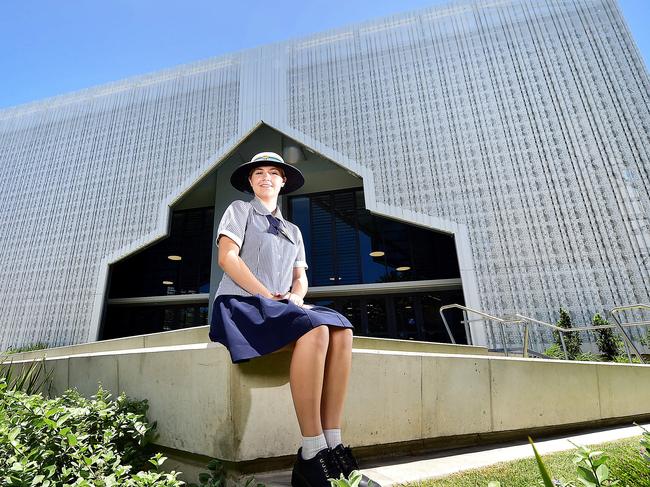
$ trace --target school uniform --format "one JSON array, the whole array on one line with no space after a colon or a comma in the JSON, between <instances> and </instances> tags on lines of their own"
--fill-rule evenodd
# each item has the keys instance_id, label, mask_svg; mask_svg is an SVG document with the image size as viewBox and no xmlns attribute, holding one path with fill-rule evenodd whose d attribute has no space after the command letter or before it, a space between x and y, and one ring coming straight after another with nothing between
<instances>
[{"instance_id":1,"label":"school uniform","mask_svg":"<svg viewBox=\"0 0 650 487\"><path fill-rule=\"evenodd\" d=\"M212 341L221 343L228 348L233 363L238 363L279 350L316 327L326 325L353 329L353 325L345 316L327 307L306 305L302 308L287 300L276 301L257 294L253 295L238 285L224 272L214 303L209 336ZM240 257L261 283L271 292L285 294L291 290L294 268L307 268L304 246L300 229L283 218L278 207L273 215L258 198L254 197L250 202L235 200L225 211L218 228L216 246L224 234L240 246Z\"/></svg>"}]
</instances>

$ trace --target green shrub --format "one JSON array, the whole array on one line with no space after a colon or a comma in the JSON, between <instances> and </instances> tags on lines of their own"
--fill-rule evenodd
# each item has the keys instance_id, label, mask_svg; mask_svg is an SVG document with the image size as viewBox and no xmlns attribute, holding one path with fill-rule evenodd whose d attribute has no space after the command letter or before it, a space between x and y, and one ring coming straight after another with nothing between
<instances>
[{"instance_id":1,"label":"green shrub","mask_svg":"<svg viewBox=\"0 0 650 487\"><path fill-rule=\"evenodd\" d=\"M623 351L623 340L616 334L615 334L612 328L595 330L596 338L596 342L599 350L607 361L613 361L616 356L620 355ZM598 314L595 314L592 320L593 326L604 326L609 325L609 322Z\"/></svg>"},{"instance_id":2,"label":"green shrub","mask_svg":"<svg viewBox=\"0 0 650 487\"><path fill-rule=\"evenodd\" d=\"M622 354L614 357L613 362L620 363L630 363L630 361L627 355L628 354ZM640 364L641 363L639 359L636 355L632 355L632 363Z\"/></svg>"},{"instance_id":3,"label":"green shrub","mask_svg":"<svg viewBox=\"0 0 650 487\"><path fill-rule=\"evenodd\" d=\"M32 351L41 350L49 348L48 344L41 342L37 342L32 344L16 347L10 347L2 353L9 354L13 354Z\"/></svg>"},{"instance_id":4,"label":"green shrub","mask_svg":"<svg viewBox=\"0 0 650 487\"><path fill-rule=\"evenodd\" d=\"M573 360L581 353L582 340L580 336L579 332L569 332L564 334L564 340L567 352L568 359ZM571 318L567 311L560 307L560 317L556 325L562 328L569 329L573 328ZM553 334L557 345L561 346L560 332L554 330Z\"/></svg>"},{"instance_id":5,"label":"green shrub","mask_svg":"<svg viewBox=\"0 0 650 487\"><path fill-rule=\"evenodd\" d=\"M642 337L641 337L639 341L641 345L643 345L647 347L650 347L650 328L647 328L646 334Z\"/></svg>"},{"instance_id":6,"label":"green shrub","mask_svg":"<svg viewBox=\"0 0 650 487\"><path fill-rule=\"evenodd\" d=\"M207 465L208 472L200 473L198 479L200 483L190 483L188 487L225 487L227 483L230 485L246 487L265 487L264 484L257 482L253 476L243 478L232 479L228 483L227 480L226 470L222 461L218 459L212 459Z\"/></svg>"},{"instance_id":7,"label":"green shrub","mask_svg":"<svg viewBox=\"0 0 650 487\"><path fill-rule=\"evenodd\" d=\"M554 343L545 350L544 353L547 357L555 359L565 359L564 353L560 344Z\"/></svg>"},{"instance_id":8,"label":"green shrub","mask_svg":"<svg viewBox=\"0 0 650 487\"><path fill-rule=\"evenodd\" d=\"M13 486L49 486L68 485L77 487L142 486L176 487L184 484L177 478L178 472L164 473L158 471L165 458L158 454L152 456L151 443L155 436L155 424L149 424L146 417L148 406L146 401L129 401L124 394L112 401L109 393L100 387L93 399L86 399L73 390L66 391L61 397L46 400L41 394L31 395L21 391L9 389L5 380L0 377L0 485Z\"/></svg>"},{"instance_id":9,"label":"green shrub","mask_svg":"<svg viewBox=\"0 0 650 487\"><path fill-rule=\"evenodd\" d=\"M602 357L600 355L592 353L593 352L580 352L575 358L575 360L580 361L584 361L597 362L602 361Z\"/></svg>"},{"instance_id":10,"label":"green shrub","mask_svg":"<svg viewBox=\"0 0 650 487\"><path fill-rule=\"evenodd\" d=\"M545 350L544 353L547 357L555 359L566 359L562 347L558 344L554 343ZM568 360L587 361L600 361L602 360L600 355L589 352L581 352L572 357L570 355Z\"/></svg>"}]
</instances>

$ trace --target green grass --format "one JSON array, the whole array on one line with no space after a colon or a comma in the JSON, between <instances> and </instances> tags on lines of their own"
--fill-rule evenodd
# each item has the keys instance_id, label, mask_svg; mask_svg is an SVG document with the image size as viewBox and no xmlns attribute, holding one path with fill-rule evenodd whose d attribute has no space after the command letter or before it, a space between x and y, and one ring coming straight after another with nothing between
<instances>
[{"instance_id":1,"label":"green grass","mask_svg":"<svg viewBox=\"0 0 650 487\"><path fill-rule=\"evenodd\" d=\"M499 481L502 487L528 487L542 485L541 477L535 460L531 457L526 459L518 460L460 473L445 478L406 484L412 487L487 487L489 481ZM610 442L588 447L593 450L603 451L611 457L609 464L613 476L623 476L628 469L627 460L636 455L638 456L640 436ZM572 450L541 456L552 478L567 481L573 481L578 485L583 485L577 480L576 468L573 462L574 454ZM628 484L618 484L622 487ZM633 484L637 487L642 487L641 485ZM650 478L647 485L650 486Z\"/></svg>"}]
</instances>

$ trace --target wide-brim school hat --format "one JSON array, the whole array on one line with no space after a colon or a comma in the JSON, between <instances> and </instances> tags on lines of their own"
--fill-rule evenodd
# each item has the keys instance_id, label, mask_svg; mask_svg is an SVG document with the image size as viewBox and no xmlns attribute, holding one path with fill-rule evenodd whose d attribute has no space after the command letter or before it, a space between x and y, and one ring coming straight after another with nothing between
<instances>
[{"instance_id":1,"label":"wide-brim school hat","mask_svg":"<svg viewBox=\"0 0 650 487\"><path fill-rule=\"evenodd\" d=\"M273 166L283 169L286 179L285 185L281 189L279 194L285 194L293 192L303 186L304 182L304 177L300 170L293 166L285 162L281 156L272 152L262 152L255 155L250 161L243 164L236 169L231 176L230 181L233 187L240 191L248 193L254 193L248 181L250 171L255 168L262 166Z\"/></svg>"}]
</instances>

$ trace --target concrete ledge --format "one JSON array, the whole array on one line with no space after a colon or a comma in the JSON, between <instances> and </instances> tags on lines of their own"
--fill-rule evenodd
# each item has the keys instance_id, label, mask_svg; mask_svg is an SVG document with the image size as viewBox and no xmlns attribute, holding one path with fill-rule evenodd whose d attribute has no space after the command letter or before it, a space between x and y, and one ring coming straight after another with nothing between
<instances>
[{"instance_id":1,"label":"concrete ledge","mask_svg":"<svg viewBox=\"0 0 650 487\"><path fill-rule=\"evenodd\" d=\"M343 425L346 440L362 452L372 453L434 447L439 440L476 443L482 438L506 436L518 431L552 429L650 416L650 365L609 364L418 352L353 349L353 366ZM280 352L236 366L231 364L228 353L221 345L209 343L99 352L46 358L46 366L53 371L53 394L75 386L84 396L96 393L98 380L112 392L124 391L131 397L150 400L150 420L158 421L160 445L186 456L214 457L242 465L256 459L285 461L295 455L300 435L293 408L288 380L290 352Z\"/></svg>"},{"instance_id":2,"label":"concrete ledge","mask_svg":"<svg viewBox=\"0 0 650 487\"><path fill-rule=\"evenodd\" d=\"M87 343L14 354L10 355L10 360L34 359L34 358L66 356L99 352L171 346L204 343L211 343L208 336L209 326L202 326L178 330ZM436 353L455 353L477 355L488 355L487 347L464 345L457 345L409 340L405 340L365 337L355 336L354 341L354 347L368 349L418 351Z\"/></svg>"}]
</instances>

